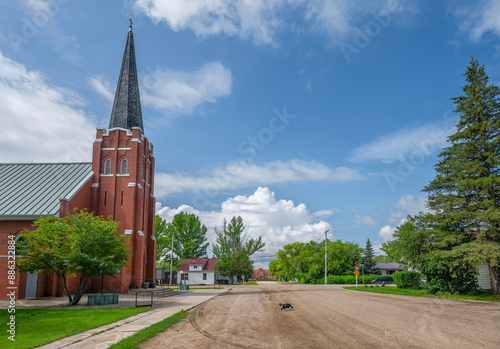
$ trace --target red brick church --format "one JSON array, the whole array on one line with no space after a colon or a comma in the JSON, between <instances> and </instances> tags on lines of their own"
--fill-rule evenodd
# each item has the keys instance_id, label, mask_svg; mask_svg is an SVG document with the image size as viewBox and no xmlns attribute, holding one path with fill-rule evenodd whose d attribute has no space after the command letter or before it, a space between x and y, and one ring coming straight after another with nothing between
<instances>
[{"instance_id":1,"label":"red brick church","mask_svg":"<svg viewBox=\"0 0 500 349\"><path fill-rule=\"evenodd\" d=\"M154 181L155 161L153 155L153 147L144 134L132 28L130 24L108 130L97 127L91 163L32 163L0 164L0 288L0 299L8 299L8 291L15 287L16 298L54 297L63 295L54 275L23 273L16 273L14 285L8 284L8 244L9 236L16 240L21 239L23 229L30 229L34 220L50 216L62 217L72 213L74 208L83 209L105 217L111 216L119 223L119 231L130 236L131 257L126 267L113 277L104 277L104 292L125 293L131 285L140 286L144 280L154 280L155 264L154 218L155 212ZM92 281L86 293L100 292L101 277ZM79 278L73 278L69 284L73 292Z\"/></svg>"}]
</instances>

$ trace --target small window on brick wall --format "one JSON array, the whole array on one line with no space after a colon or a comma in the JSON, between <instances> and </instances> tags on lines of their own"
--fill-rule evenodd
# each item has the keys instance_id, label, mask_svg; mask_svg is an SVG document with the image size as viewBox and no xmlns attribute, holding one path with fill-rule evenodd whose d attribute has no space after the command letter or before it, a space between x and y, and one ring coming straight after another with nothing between
<instances>
[{"instance_id":1,"label":"small window on brick wall","mask_svg":"<svg viewBox=\"0 0 500 349\"><path fill-rule=\"evenodd\" d=\"M127 160L128 159L124 158L121 160L120 167L120 174L124 175L127 174Z\"/></svg>"},{"instance_id":2,"label":"small window on brick wall","mask_svg":"<svg viewBox=\"0 0 500 349\"><path fill-rule=\"evenodd\" d=\"M108 157L104 162L104 169L103 174L106 175L110 175L111 173L111 161Z\"/></svg>"}]
</instances>

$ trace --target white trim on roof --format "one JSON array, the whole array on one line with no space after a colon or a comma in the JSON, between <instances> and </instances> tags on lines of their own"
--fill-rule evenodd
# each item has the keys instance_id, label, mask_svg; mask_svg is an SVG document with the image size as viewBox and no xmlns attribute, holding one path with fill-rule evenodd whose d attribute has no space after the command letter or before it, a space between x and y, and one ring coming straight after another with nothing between
<instances>
[{"instance_id":1,"label":"white trim on roof","mask_svg":"<svg viewBox=\"0 0 500 349\"><path fill-rule=\"evenodd\" d=\"M92 170L76 187L65 197L64 197L59 200L64 200L68 201L72 199L76 193L82 189L85 184L87 184L88 181L93 178L94 174L94 173Z\"/></svg>"}]
</instances>

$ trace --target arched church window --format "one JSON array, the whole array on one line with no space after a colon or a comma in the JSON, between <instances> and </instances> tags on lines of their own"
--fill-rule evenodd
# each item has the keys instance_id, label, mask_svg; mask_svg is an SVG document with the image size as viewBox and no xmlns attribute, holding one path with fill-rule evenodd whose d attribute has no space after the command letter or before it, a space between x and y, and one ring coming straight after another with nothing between
<instances>
[{"instance_id":1,"label":"arched church window","mask_svg":"<svg viewBox=\"0 0 500 349\"><path fill-rule=\"evenodd\" d=\"M124 175L127 174L127 160L128 159L124 158L121 160L120 167L120 174Z\"/></svg>"},{"instance_id":2,"label":"arched church window","mask_svg":"<svg viewBox=\"0 0 500 349\"><path fill-rule=\"evenodd\" d=\"M108 157L104 162L104 170L103 174L106 175L110 175L111 173L111 161Z\"/></svg>"},{"instance_id":3,"label":"arched church window","mask_svg":"<svg viewBox=\"0 0 500 349\"><path fill-rule=\"evenodd\" d=\"M15 240L16 246L15 255L18 256L22 256L23 254L23 252L27 251L27 243L25 239L22 235L23 234L19 234L16 238Z\"/></svg>"}]
</instances>

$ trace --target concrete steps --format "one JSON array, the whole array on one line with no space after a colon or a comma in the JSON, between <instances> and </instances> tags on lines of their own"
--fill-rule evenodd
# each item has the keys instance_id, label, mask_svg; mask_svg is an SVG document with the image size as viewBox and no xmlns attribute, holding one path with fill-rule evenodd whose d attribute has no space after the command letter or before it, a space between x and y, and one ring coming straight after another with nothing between
<instances>
[{"instance_id":1,"label":"concrete steps","mask_svg":"<svg viewBox=\"0 0 500 349\"><path fill-rule=\"evenodd\" d=\"M150 292L153 292L153 297L166 297L173 296L179 294L179 292L170 288L166 287L163 288L159 287L155 287L157 288L141 289L132 289L128 291L129 296L130 295L134 295L138 293L142 295L150 295Z\"/></svg>"}]
</instances>

